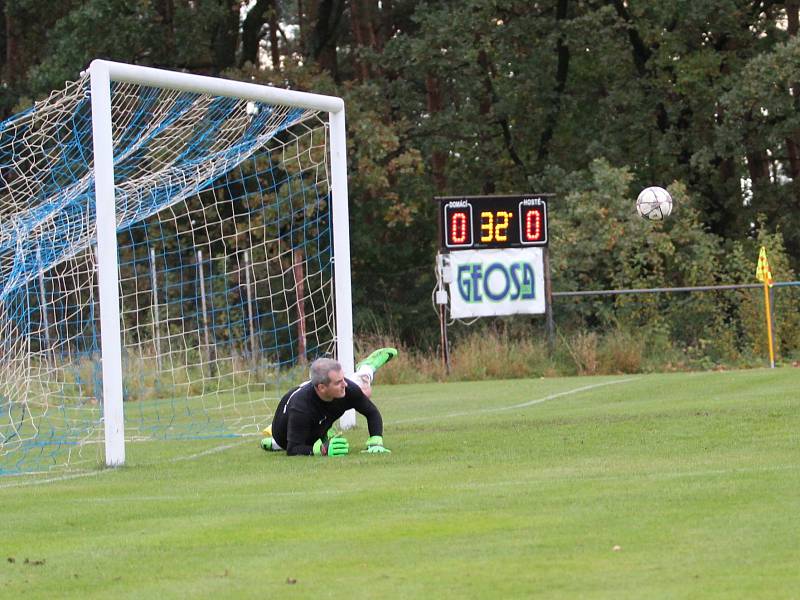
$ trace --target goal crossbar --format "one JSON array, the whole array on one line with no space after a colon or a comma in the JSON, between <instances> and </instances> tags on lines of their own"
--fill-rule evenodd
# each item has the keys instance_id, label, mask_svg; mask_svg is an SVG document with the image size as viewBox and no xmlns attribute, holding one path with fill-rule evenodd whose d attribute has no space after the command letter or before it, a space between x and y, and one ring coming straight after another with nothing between
<instances>
[{"instance_id":1,"label":"goal crossbar","mask_svg":"<svg viewBox=\"0 0 800 600\"><path fill-rule=\"evenodd\" d=\"M97 59L90 64L89 71L91 75L106 73L111 81L163 88L202 94L235 98L272 104L277 103L332 113L344 112L344 101L338 97L324 95L285 89L264 85L167 70Z\"/></svg>"}]
</instances>

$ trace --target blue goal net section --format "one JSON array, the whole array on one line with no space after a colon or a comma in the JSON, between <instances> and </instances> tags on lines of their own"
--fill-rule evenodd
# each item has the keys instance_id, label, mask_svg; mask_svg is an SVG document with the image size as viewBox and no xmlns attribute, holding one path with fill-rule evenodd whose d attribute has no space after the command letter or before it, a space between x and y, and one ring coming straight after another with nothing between
<instances>
[{"instance_id":1,"label":"blue goal net section","mask_svg":"<svg viewBox=\"0 0 800 600\"><path fill-rule=\"evenodd\" d=\"M188 90L110 80L110 109L113 185L116 255L112 295L119 308L118 326L109 339L118 338L125 442L256 435L269 420L282 390L305 376L306 361L336 354L329 113L306 107L203 92L195 84ZM107 248L98 247L98 158L89 73L28 110L0 123L0 475L95 467L102 459L107 441L108 384L104 385L104 341L102 321L100 261Z\"/></svg>"}]
</instances>

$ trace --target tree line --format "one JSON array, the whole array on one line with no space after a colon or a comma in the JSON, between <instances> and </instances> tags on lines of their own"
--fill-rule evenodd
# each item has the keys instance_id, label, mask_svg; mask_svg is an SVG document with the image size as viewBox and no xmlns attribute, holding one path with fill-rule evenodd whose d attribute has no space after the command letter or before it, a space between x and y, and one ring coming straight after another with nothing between
<instances>
[{"instance_id":1,"label":"tree line","mask_svg":"<svg viewBox=\"0 0 800 600\"><path fill-rule=\"evenodd\" d=\"M553 283L556 290L751 282L759 243L768 243L776 279L792 279L800 264L800 216L797 211L800 168L800 1L687 0L550 0L318 0L2 0L0 110L5 118L77 77L95 57L245 80L343 96L347 106L354 299L357 330L390 334L408 343L434 343L438 330L431 304L438 225L433 197L442 195L545 192L558 194L551 205ZM556 315L561 327L660 327L687 346L700 344L696 326L669 311L619 298L610 305L566 306ZM634 201L639 190L650 185L669 186L676 200L674 217L659 227L635 219ZM699 323L719 322L719 330L742 336L746 325L731 326L736 307L698 301L691 310ZM784 341L788 348L798 343L791 333Z\"/></svg>"}]
</instances>

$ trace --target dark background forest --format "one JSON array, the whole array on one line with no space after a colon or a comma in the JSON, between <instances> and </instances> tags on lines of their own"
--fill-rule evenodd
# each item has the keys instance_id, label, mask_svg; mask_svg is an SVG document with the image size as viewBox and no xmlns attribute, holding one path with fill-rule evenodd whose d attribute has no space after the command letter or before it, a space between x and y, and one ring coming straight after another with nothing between
<instances>
[{"instance_id":1,"label":"dark background forest","mask_svg":"<svg viewBox=\"0 0 800 600\"><path fill-rule=\"evenodd\" d=\"M776 280L793 281L800 264L800 42L800 1L686 0L439 0L250 0L7 0L0 2L1 116L6 118L78 77L93 59L101 58L343 96L346 102L354 306L358 334L388 337L408 346L433 347L438 341L438 320L431 303L438 240L435 195L552 192L550 254L554 291L753 283L758 246L766 245ZM757 294L741 293L684 298L623 296L579 302L561 301L554 307L559 331L646 332L684 348L729 359L764 347ZM787 355L800 348L799 300L784 288L776 299L778 346ZM639 190L650 185L668 187L675 201L674 215L661 225L636 218L634 203ZM541 331L541 319L498 320L492 327L517 332Z\"/></svg>"}]
</instances>

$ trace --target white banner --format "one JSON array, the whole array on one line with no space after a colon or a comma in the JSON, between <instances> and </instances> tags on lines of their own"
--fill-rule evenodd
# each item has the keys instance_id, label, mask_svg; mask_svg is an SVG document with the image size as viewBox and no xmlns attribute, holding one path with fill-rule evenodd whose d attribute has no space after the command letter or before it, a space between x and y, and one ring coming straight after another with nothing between
<instances>
[{"instance_id":1,"label":"white banner","mask_svg":"<svg viewBox=\"0 0 800 600\"><path fill-rule=\"evenodd\" d=\"M451 317L456 318L518 314L540 314L545 312L545 292L544 285L543 252L541 247L515 249L455 251L448 254L451 269L450 298Z\"/></svg>"}]
</instances>

